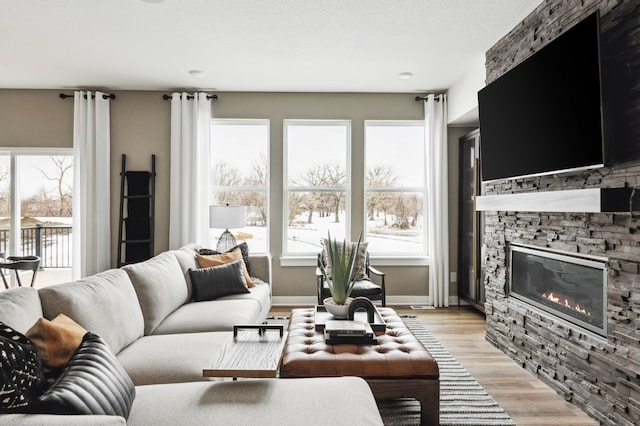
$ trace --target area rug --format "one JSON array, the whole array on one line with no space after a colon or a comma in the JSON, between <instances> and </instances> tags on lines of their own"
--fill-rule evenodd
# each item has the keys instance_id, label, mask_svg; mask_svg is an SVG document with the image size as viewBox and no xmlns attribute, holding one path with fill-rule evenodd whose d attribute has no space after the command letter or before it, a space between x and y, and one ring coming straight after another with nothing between
<instances>
[{"instance_id":1,"label":"area rug","mask_svg":"<svg viewBox=\"0 0 640 426\"><path fill-rule=\"evenodd\" d=\"M422 324L417 318L409 316L403 316L403 320L407 326L429 351L438 363L440 372L440 425L493 425L498 426L516 424L508 415L472 376L442 345ZM391 399L378 402L379 409L385 425L404 426L420 424L420 405L415 399Z\"/></svg>"}]
</instances>

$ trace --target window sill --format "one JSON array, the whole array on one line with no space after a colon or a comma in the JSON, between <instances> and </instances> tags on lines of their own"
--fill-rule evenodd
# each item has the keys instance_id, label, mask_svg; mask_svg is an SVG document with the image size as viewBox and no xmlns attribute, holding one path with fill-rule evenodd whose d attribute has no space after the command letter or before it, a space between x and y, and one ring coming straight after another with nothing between
<instances>
[{"instance_id":1,"label":"window sill","mask_svg":"<svg viewBox=\"0 0 640 426\"><path fill-rule=\"evenodd\" d=\"M429 266L429 256L374 256L372 255L370 259L371 265L375 267L380 266ZM280 267L295 267L316 266L317 262L317 256L284 256L280 258Z\"/></svg>"},{"instance_id":2,"label":"window sill","mask_svg":"<svg viewBox=\"0 0 640 426\"><path fill-rule=\"evenodd\" d=\"M310 266L317 266L317 256L284 256L280 258L280 267L289 267Z\"/></svg>"},{"instance_id":3,"label":"window sill","mask_svg":"<svg viewBox=\"0 0 640 426\"><path fill-rule=\"evenodd\" d=\"M373 267L379 266L429 266L429 256L390 256L379 255L381 256L370 255L370 262Z\"/></svg>"}]
</instances>

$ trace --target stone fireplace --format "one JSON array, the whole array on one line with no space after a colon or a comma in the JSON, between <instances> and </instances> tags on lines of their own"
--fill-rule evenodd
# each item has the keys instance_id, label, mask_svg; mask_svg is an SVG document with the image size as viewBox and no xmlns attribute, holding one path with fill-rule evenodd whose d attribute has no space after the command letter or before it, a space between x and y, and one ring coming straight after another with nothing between
<instances>
[{"instance_id":1,"label":"stone fireplace","mask_svg":"<svg viewBox=\"0 0 640 426\"><path fill-rule=\"evenodd\" d=\"M523 207L484 209L482 262L486 300L486 339L561 395L604 425L640 425L640 161L634 160L594 170L493 182L482 184L482 196L524 195L534 200ZM608 144L621 141L640 150L640 74L634 71L640 67L637 35L640 30L640 3L636 0L587 0L581 1L545 0L526 18L486 53L486 82L490 83L568 28L596 10L600 10L601 45L603 78L621 84L614 92L618 95L606 108L614 115L604 119L609 132ZM538 296L548 291L539 281L553 281L562 269L547 257L524 259L535 265L525 273L522 283L512 287L513 259L511 248L517 246L532 248L536 254L559 253L572 259L583 258L601 263L603 269L580 272L581 265L565 267L574 270L569 275L582 276L583 272L593 272L593 287L581 293L567 295L567 304L584 308L588 298L590 315L575 314L562 308L548 312L549 304ZM579 210L567 199L567 209L544 210L545 203L537 201L536 194L574 190L623 187L633 189L627 208L607 211ZM578 289L570 278L554 289L553 298L566 303L555 292ZM527 277L533 267L544 280ZM595 275L602 277L602 288L598 290ZM615 117L623 119L612 126Z\"/></svg>"},{"instance_id":2,"label":"stone fireplace","mask_svg":"<svg viewBox=\"0 0 640 426\"><path fill-rule=\"evenodd\" d=\"M509 248L509 264L508 296L534 307L579 327L606 337L606 286L607 278L604 258L578 256L562 252L545 250L536 247L511 244Z\"/></svg>"}]
</instances>

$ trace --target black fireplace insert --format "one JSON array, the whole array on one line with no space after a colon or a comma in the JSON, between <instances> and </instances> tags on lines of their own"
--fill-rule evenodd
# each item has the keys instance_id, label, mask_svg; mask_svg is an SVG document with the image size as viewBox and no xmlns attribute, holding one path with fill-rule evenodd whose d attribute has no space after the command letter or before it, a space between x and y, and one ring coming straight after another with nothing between
<instances>
[{"instance_id":1,"label":"black fireplace insert","mask_svg":"<svg viewBox=\"0 0 640 426\"><path fill-rule=\"evenodd\" d=\"M606 290L607 274L605 264L605 259L592 256L581 256L545 250L540 248L511 244L509 248L510 262L509 296L520 300L581 327L606 337Z\"/></svg>"}]
</instances>

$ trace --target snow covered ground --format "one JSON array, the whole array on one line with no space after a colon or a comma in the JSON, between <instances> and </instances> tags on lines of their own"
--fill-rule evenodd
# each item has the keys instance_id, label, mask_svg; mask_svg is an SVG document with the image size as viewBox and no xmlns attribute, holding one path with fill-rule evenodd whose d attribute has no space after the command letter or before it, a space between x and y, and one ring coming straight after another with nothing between
<instances>
[{"instance_id":1,"label":"snow covered ground","mask_svg":"<svg viewBox=\"0 0 640 426\"><path fill-rule=\"evenodd\" d=\"M312 224L306 223L306 215L301 215L294 220L295 225L287 228L287 248L283 249L289 253L302 254L315 254L321 250L321 240L327 237L327 231L331 232L331 238L345 239L345 217L341 215L339 224L335 222L333 216L320 218L314 214ZM422 228L406 230L401 230L384 227L382 219L372 221L368 221L367 226L370 231L364 239L369 242L369 251L384 254L424 254ZM232 230L235 235L241 232L250 234L254 237L247 240L251 252L266 252L267 244L267 227L246 227L242 229ZM279 237L271 235L271 239Z\"/></svg>"}]
</instances>

